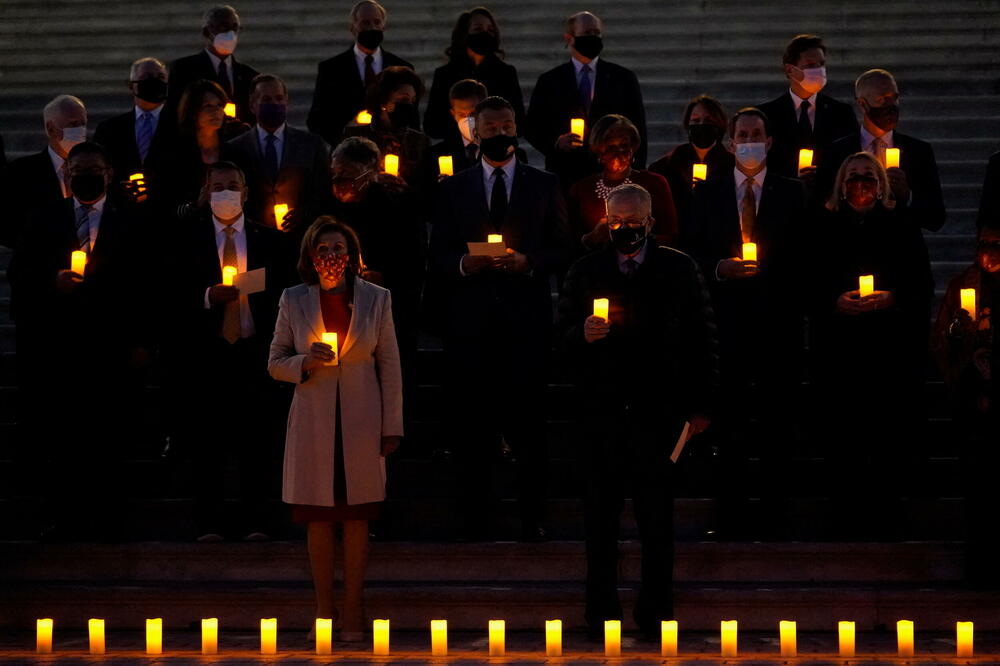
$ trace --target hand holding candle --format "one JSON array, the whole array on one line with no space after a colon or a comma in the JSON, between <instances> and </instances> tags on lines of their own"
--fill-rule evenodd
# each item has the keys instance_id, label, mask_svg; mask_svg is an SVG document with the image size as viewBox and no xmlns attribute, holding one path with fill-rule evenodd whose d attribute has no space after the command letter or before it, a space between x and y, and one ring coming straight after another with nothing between
<instances>
[{"instance_id":1,"label":"hand holding candle","mask_svg":"<svg viewBox=\"0 0 1000 666\"><path fill-rule=\"evenodd\" d=\"M814 152L812 149L802 148L799 153L798 167L799 171L812 167L813 163Z\"/></svg>"},{"instance_id":2,"label":"hand holding candle","mask_svg":"<svg viewBox=\"0 0 1000 666\"><path fill-rule=\"evenodd\" d=\"M325 364L329 366L335 366L339 364L338 347L338 337L336 332L324 332L322 335L322 342L330 346L333 351L333 360Z\"/></svg>"},{"instance_id":3,"label":"hand holding candle","mask_svg":"<svg viewBox=\"0 0 1000 666\"><path fill-rule=\"evenodd\" d=\"M234 266L224 266L222 270L222 282L223 286L233 286L235 278L238 273L238 269Z\"/></svg>"},{"instance_id":4,"label":"hand holding candle","mask_svg":"<svg viewBox=\"0 0 1000 666\"><path fill-rule=\"evenodd\" d=\"M390 175L399 177L399 156L394 154L386 154L384 160L384 172Z\"/></svg>"},{"instance_id":5,"label":"hand holding candle","mask_svg":"<svg viewBox=\"0 0 1000 666\"><path fill-rule=\"evenodd\" d=\"M276 228L284 231L283 224L285 217L289 212L289 206L286 204L280 203L282 204L275 204L273 209L274 213Z\"/></svg>"},{"instance_id":6,"label":"hand holding candle","mask_svg":"<svg viewBox=\"0 0 1000 666\"><path fill-rule=\"evenodd\" d=\"M81 250L71 252L71 271L81 276L84 276L88 257L87 258L87 253Z\"/></svg>"},{"instance_id":7,"label":"hand holding candle","mask_svg":"<svg viewBox=\"0 0 1000 666\"><path fill-rule=\"evenodd\" d=\"M439 173L443 176L450 176L454 175L453 159L451 155L443 155L438 157Z\"/></svg>"},{"instance_id":8,"label":"hand holding candle","mask_svg":"<svg viewBox=\"0 0 1000 666\"><path fill-rule=\"evenodd\" d=\"M960 297L961 309L966 310L973 321L977 319L976 290L973 288L964 288L960 290Z\"/></svg>"},{"instance_id":9,"label":"hand holding candle","mask_svg":"<svg viewBox=\"0 0 1000 666\"><path fill-rule=\"evenodd\" d=\"M707 164L701 163L695 163L692 167L692 179L695 181L703 181L707 179Z\"/></svg>"},{"instance_id":10,"label":"hand holding candle","mask_svg":"<svg viewBox=\"0 0 1000 666\"><path fill-rule=\"evenodd\" d=\"M593 316L600 318L607 322L609 317L609 305L610 303L608 298L598 298L594 299L593 308Z\"/></svg>"},{"instance_id":11,"label":"hand holding candle","mask_svg":"<svg viewBox=\"0 0 1000 666\"><path fill-rule=\"evenodd\" d=\"M572 118L571 121L571 128L570 132L578 136L582 140L584 136L585 130L585 120L582 118Z\"/></svg>"}]
</instances>

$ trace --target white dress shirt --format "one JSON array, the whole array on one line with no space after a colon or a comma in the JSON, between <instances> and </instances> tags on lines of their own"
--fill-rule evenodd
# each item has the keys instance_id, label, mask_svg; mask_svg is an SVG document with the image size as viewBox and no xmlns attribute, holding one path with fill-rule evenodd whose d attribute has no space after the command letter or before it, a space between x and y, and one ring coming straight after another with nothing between
<instances>
[{"instance_id":1,"label":"white dress shirt","mask_svg":"<svg viewBox=\"0 0 1000 666\"><path fill-rule=\"evenodd\" d=\"M231 54L227 56L224 60L221 59L210 50L206 48L205 52L209 57L212 63L213 71L217 74L220 62L225 62L225 64L230 84L235 87L235 83L233 73L233 60ZM226 91L227 95L229 95L231 91Z\"/></svg>"},{"instance_id":2,"label":"white dress shirt","mask_svg":"<svg viewBox=\"0 0 1000 666\"><path fill-rule=\"evenodd\" d=\"M355 42L353 49L355 56L356 62L361 80L364 82L365 78L365 58L369 55L362 51ZM373 71L377 75L383 70L383 53L380 46L371 54L373 58L372 67Z\"/></svg>"},{"instance_id":3,"label":"white dress shirt","mask_svg":"<svg viewBox=\"0 0 1000 666\"><path fill-rule=\"evenodd\" d=\"M237 269L240 274L247 272L247 240L245 219L242 214L231 226L236 230L233 236L237 257ZM248 295L241 291L239 297L241 337L248 337L255 334L254 324L248 301ZM213 217L218 256L221 270L224 265L223 261L226 238L226 226ZM205 293L204 305L206 309L211 307L209 299L210 286Z\"/></svg>"},{"instance_id":4,"label":"white dress shirt","mask_svg":"<svg viewBox=\"0 0 1000 666\"><path fill-rule=\"evenodd\" d=\"M494 173L497 168L501 169L504 174L507 197L508 204L510 202L513 182L517 164L516 158L512 155L505 164L499 167L495 167L484 160L480 163L482 169L487 208L490 207L493 188L496 178Z\"/></svg>"},{"instance_id":5,"label":"white dress shirt","mask_svg":"<svg viewBox=\"0 0 1000 666\"><path fill-rule=\"evenodd\" d=\"M65 160L54 151L50 144L48 148L48 153L56 176L61 188L64 198L68 198L71 194L64 169Z\"/></svg>"},{"instance_id":6,"label":"white dress shirt","mask_svg":"<svg viewBox=\"0 0 1000 666\"><path fill-rule=\"evenodd\" d=\"M582 63L574 57L571 57L571 61L574 67L575 77L577 84L577 89L579 89L582 75L582 69L585 64L590 67L590 71L588 75L591 85L591 99L593 99L596 87L596 70L598 61L598 57L595 57L590 63Z\"/></svg>"},{"instance_id":7,"label":"white dress shirt","mask_svg":"<svg viewBox=\"0 0 1000 666\"><path fill-rule=\"evenodd\" d=\"M796 122L798 121L801 105L803 101L809 101L810 105L807 112L811 127L815 130L815 121L816 107L818 92L809 97L805 100L790 90L791 96L794 106Z\"/></svg>"},{"instance_id":8,"label":"white dress shirt","mask_svg":"<svg viewBox=\"0 0 1000 666\"><path fill-rule=\"evenodd\" d=\"M278 129L273 132L275 139L274 144L277 155L277 161L278 169L281 169L283 158L284 134L286 124L282 124ZM259 144L260 152L262 159L266 154L267 140L268 132L258 124L255 128Z\"/></svg>"},{"instance_id":9,"label":"white dress shirt","mask_svg":"<svg viewBox=\"0 0 1000 666\"><path fill-rule=\"evenodd\" d=\"M742 172L739 168L734 168L734 175L736 186L736 194L737 210L741 212L743 199L745 195L746 187L748 176ZM761 171L753 176L754 180L755 211L759 211L762 188L762 184L766 176L767 170L766 165Z\"/></svg>"},{"instance_id":10,"label":"white dress shirt","mask_svg":"<svg viewBox=\"0 0 1000 666\"><path fill-rule=\"evenodd\" d=\"M91 210L88 220L90 243L90 252L92 253L96 244L101 220L106 200L106 195L100 198L97 202L90 204ZM74 223L76 222L79 209L84 205L75 197L73 197L74 215Z\"/></svg>"}]
</instances>

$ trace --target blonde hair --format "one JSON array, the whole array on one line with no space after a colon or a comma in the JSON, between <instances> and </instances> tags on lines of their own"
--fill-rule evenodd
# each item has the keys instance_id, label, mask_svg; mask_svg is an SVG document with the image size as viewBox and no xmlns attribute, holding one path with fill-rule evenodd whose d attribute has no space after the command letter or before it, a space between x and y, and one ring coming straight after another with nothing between
<instances>
[{"instance_id":1,"label":"blonde hair","mask_svg":"<svg viewBox=\"0 0 1000 666\"><path fill-rule=\"evenodd\" d=\"M849 164L856 160L862 160L868 162L875 172L879 184L880 192L878 199L886 209L894 208L895 203L889 183L886 170L876 157L867 152L857 152L847 157L840 166L829 198L826 204L826 208L832 211L839 211L843 187L846 177Z\"/></svg>"}]
</instances>

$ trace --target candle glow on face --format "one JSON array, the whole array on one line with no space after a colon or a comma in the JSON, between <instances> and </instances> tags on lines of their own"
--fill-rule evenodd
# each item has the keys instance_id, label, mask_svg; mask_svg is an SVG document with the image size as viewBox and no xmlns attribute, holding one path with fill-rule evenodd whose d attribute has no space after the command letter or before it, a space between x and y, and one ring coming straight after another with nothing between
<instances>
[{"instance_id":1,"label":"candle glow on face","mask_svg":"<svg viewBox=\"0 0 1000 666\"><path fill-rule=\"evenodd\" d=\"M393 176L398 176L399 172L399 156L394 154L386 154L384 162L384 172Z\"/></svg>"},{"instance_id":2,"label":"candle glow on face","mask_svg":"<svg viewBox=\"0 0 1000 666\"><path fill-rule=\"evenodd\" d=\"M449 176L454 175L453 159L451 155L443 155L438 157L439 171L440 175Z\"/></svg>"},{"instance_id":3,"label":"candle glow on face","mask_svg":"<svg viewBox=\"0 0 1000 666\"><path fill-rule=\"evenodd\" d=\"M545 624L546 648L546 657L562 657L562 621L557 619L555 620L547 620Z\"/></svg>"},{"instance_id":4,"label":"candle glow on face","mask_svg":"<svg viewBox=\"0 0 1000 666\"><path fill-rule=\"evenodd\" d=\"M52 653L53 629L54 621L50 618L36 620L36 652L42 654Z\"/></svg>"},{"instance_id":5,"label":"candle glow on face","mask_svg":"<svg viewBox=\"0 0 1000 666\"><path fill-rule=\"evenodd\" d=\"M101 655L105 654L105 623L103 619L89 619L88 623L89 637L89 652L93 655Z\"/></svg>"},{"instance_id":6,"label":"candle glow on face","mask_svg":"<svg viewBox=\"0 0 1000 666\"><path fill-rule=\"evenodd\" d=\"M707 164L701 163L694 163L692 169L692 176L693 180L698 181L702 181L707 179Z\"/></svg>"},{"instance_id":7,"label":"candle glow on face","mask_svg":"<svg viewBox=\"0 0 1000 666\"><path fill-rule=\"evenodd\" d=\"M813 149L803 148L799 152L799 159L798 166L799 170L806 168L811 167L814 155Z\"/></svg>"},{"instance_id":8,"label":"candle glow on face","mask_svg":"<svg viewBox=\"0 0 1000 666\"><path fill-rule=\"evenodd\" d=\"M839 653L840 657L854 658L855 654L855 622L851 621L840 621L838 625L839 637Z\"/></svg>"},{"instance_id":9,"label":"candle glow on face","mask_svg":"<svg viewBox=\"0 0 1000 666\"><path fill-rule=\"evenodd\" d=\"M605 657L619 657L621 654L621 622L618 620L607 620L604 622L605 644Z\"/></svg>"},{"instance_id":10,"label":"candle glow on face","mask_svg":"<svg viewBox=\"0 0 1000 666\"><path fill-rule=\"evenodd\" d=\"M162 618L148 618L146 621L146 654L157 655L162 654Z\"/></svg>"},{"instance_id":11,"label":"candle glow on face","mask_svg":"<svg viewBox=\"0 0 1000 666\"><path fill-rule=\"evenodd\" d=\"M375 619L373 622L373 654L376 656L388 656L390 644L390 621L386 619Z\"/></svg>"},{"instance_id":12,"label":"candle glow on face","mask_svg":"<svg viewBox=\"0 0 1000 666\"><path fill-rule=\"evenodd\" d=\"M505 620L490 620L488 624L489 646L489 655L492 657L501 657L505 655Z\"/></svg>"},{"instance_id":13,"label":"candle glow on face","mask_svg":"<svg viewBox=\"0 0 1000 666\"><path fill-rule=\"evenodd\" d=\"M260 650L262 655L273 655L277 653L277 618L262 618L260 621Z\"/></svg>"},{"instance_id":14,"label":"candle glow on face","mask_svg":"<svg viewBox=\"0 0 1000 666\"><path fill-rule=\"evenodd\" d=\"M217 654L218 648L218 618L205 618L201 620L202 638L202 655L212 655Z\"/></svg>"},{"instance_id":15,"label":"candle glow on face","mask_svg":"<svg viewBox=\"0 0 1000 666\"><path fill-rule=\"evenodd\" d=\"M447 624L447 620L431 620L432 656L439 657L446 657L448 653Z\"/></svg>"},{"instance_id":16,"label":"candle glow on face","mask_svg":"<svg viewBox=\"0 0 1000 666\"><path fill-rule=\"evenodd\" d=\"M897 623L897 645L899 657L912 657L914 654L914 626L912 621L906 620L899 620Z\"/></svg>"},{"instance_id":17,"label":"candle glow on face","mask_svg":"<svg viewBox=\"0 0 1000 666\"><path fill-rule=\"evenodd\" d=\"M571 133L576 135L582 139L584 135L585 131L585 120L582 118L572 118L571 121Z\"/></svg>"},{"instance_id":18,"label":"candle glow on face","mask_svg":"<svg viewBox=\"0 0 1000 666\"><path fill-rule=\"evenodd\" d=\"M738 652L738 621L732 620L730 621L722 621L720 626L721 636L721 657L736 657Z\"/></svg>"},{"instance_id":19,"label":"candle glow on face","mask_svg":"<svg viewBox=\"0 0 1000 666\"><path fill-rule=\"evenodd\" d=\"M661 621L661 656L668 657L676 657L678 646L678 622L675 620L666 621Z\"/></svg>"}]
</instances>

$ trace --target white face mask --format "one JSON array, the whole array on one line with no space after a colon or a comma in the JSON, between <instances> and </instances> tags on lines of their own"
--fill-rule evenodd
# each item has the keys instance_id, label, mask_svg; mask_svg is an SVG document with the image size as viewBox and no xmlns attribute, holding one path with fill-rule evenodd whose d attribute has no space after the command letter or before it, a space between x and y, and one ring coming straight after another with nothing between
<instances>
[{"instance_id":1,"label":"white face mask","mask_svg":"<svg viewBox=\"0 0 1000 666\"><path fill-rule=\"evenodd\" d=\"M826 71L825 67L801 69L804 77L799 83L800 86L812 95L818 93L826 85L827 79Z\"/></svg>"},{"instance_id":2,"label":"white face mask","mask_svg":"<svg viewBox=\"0 0 1000 666\"><path fill-rule=\"evenodd\" d=\"M735 144L735 157L740 166L749 171L755 171L763 164L766 157L767 150L766 143L760 142L754 143L745 143Z\"/></svg>"},{"instance_id":3,"label":"white face mask","mask_svg":"<svg viewBox=\"0 0 1000 666\"><path fill-rule=\"evenodd\" d=\"M62 129L62 138L59 142L60 146L67 154L75 146L86 141L86 134L87 130L85 126L67 127Z\"/></svg>"},{"instance_id":4,"label":"white face mask","mask_svg":"<svg viewBox=\"0 0 1000 666\"><path fill-rule=\"evenodd\" d=\"M213 46L218 53L228 56L234 52L236 48L238 39L237 35L235 31L229 31L215 35L213 42Z\"/></svg>"},{"instance_id":5,"label":"white face mask","mask_svg":"<svg viewBox=\"0 0 1000 666\"><path fill-rule=\"evenodd\" d=\"M460 132L464 140L471 143L475 141L474 135L475 123L475 116L470 116L463 119L456 121Z\"/></svg>"},{"instance_id":6,"label":"white face mask","mask_svg":"<svg viewBox=\"0 0 1000 666\"><path fill-rule=\"evenodd\" d=\"M226 190L221 191L212 192L210 196L210 204L214 216L222 220L228 220L238 217L242 212L242 195L241 191Z\"/></svg>"}]
</instances>

